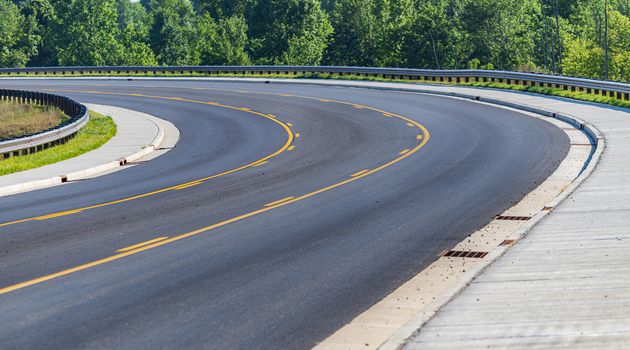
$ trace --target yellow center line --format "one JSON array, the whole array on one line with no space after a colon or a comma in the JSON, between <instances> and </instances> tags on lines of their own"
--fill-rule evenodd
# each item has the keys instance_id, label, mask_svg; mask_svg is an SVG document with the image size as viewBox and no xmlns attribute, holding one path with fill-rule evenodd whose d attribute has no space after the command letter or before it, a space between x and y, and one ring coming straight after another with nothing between
<instances>
[{"instance_id":1,"label":"yellow center line","mask_svg":"<svg viewBox=\"0 0 630 350\"><path fill-rule=\"evenodd\" d=\"M270 203L263 205L266 207L270 207L284 202L292 199L296 197L287 197Z\"/></svg>"},{"instance_id":2,"label":"yellow center line","mask_svg":"<svg viewBox=\"0 0 630 350\"><path fill-rule=\"evenodd\" d=\"M295 146L293 145L289 147L288 150L289 151L293 151L291 150L295 149Z\"/></svg>"},{"instance_id":3,"label":"yellow center line","mask_svg":"<svg viewBox=\"0 0 630 350\"><path fill-rule=\"evenodd\" d=\"M174 190L180 190L195 186L199 185L203 183L202 181L197 181L199 182L193 182L186 184L175 187Z\"/></svg>"},{"instance_id":4,"label":"yellow center line","mask_svg":"<svg viewBox=\"0 0 630 350\"><path fill-rule=\"evenodd\" d=\"M426 128L417 122L403 116L395 114L392 116L413 124L423 131L424 137L417 137L420 142L413 148L404 154L372 170L369 170L359 175L295 198L288 197L282 200L267 204L265 207L242 215L185 233L128 251L102 259L49 275L2 288L0 288L0 294L5 294L23 288L64 276L114 261L158 247L219 228L269 211L284 206L306 199L342 186L360 179L382 170L395 164L414 154L427 144L430 138L430 134ZM369 109L382 113L387 113L376 108L366 107ZM352 105L351 103L337 101L333 102ZM317 99L311 97L297 96L302 98Z\"/></svg>"},{"instance_id":5,"label":"yellow center line","mask_svg":"<svg viewBox=\"0 0 630 350\"><path fill-rule=\"evenodd\" d=\"M83 210L77 210L72 210L61 212L51 214L35 217L34 216L33 220L45 220L58 217L79 213Z\"/></svg>"},{"instance_id":6,"label":"yellow center line","mask_svg":"<svg viewBox=\"0 0 630 350\"><path fill-rule=\"evenodd\" d=\"M169 237L160 237L140 243L130 246L120 249L115 252L119 253L123 253L125 252L134 250L138 248L143 247L166 239Z\"/></svg>"},{"instance_id":7,"label":"yellow center line","mask_svg":"<svg viewBox=\"0 0 630 350\"><path fill-rule=\"evenodd\" d=\"M351 177L355 177L363 174L369 171L369 169L365 169L365 170L360 171L351 175Z\"/></svg>"},{"instance_id":8,"label":"yellow center line","mask_svg":"<svg viewBox=\"0 0 630 350\"><path fill-rule=\"evenodd\" d=\"M253 167L257 167L262 165L268 163L268 161L264 161L257 163L253 165Z\"/></svg>"},{"instance_id":9,"label":"yellow center line","mask_svg":"<svg viewBox=\"0 0 630 350\"><path fill-rule=\"evenodd\" d=\"M118 204L163 193L169 191L190 187L194 184L234 173L254 166L259 163L267 161L286 151L290 147L294 140L294 136L289 126L282 122L265 114L250 110L245 112L266 118L278 124L284 129L287 134L287 139L284 145L273 153L248 164L221 173L215 174L189 182L121 199L80 208L58 213L53 213L37 217L27 218L4 223L0 223L0 227L2 227L38 220L45 220L55 218L61 216L74 214L79 212ZM49 89L46 91L70 92L109 95L130 96L147 98L175 100L190 103L204 104L236 110L242 110L238 107L230 106L210 101L201 101L163 96L109 92L94 91L70 90Z\"/></svg>"},{"instance_id":10,"label":"yellow center line","mask_svg":"<svg viewBox=\"0 0 630 350\"><path fill-rule=\"evenodd\" d=\"M399 153L401 155L406 153L409 152L409 149L406 149L402 151Z\"/></svg>"},{"instance_id":11,"label":"yellow center line","mask_svg":"<svg viewBox=\"0 0 630 350\"><path fill-rule=\"evenodd\" d=\"M415 125L411 123L407 123L407 126L411 127L415 127Z\"/></svg>"}]
</instances>

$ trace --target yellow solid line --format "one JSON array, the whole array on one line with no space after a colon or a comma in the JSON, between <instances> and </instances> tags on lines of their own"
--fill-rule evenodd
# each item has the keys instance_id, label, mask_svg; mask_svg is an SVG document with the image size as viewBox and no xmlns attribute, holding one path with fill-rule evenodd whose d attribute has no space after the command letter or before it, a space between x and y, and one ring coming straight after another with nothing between
<instances>
[{"instance_id":1,"label":"yellow solid line","mask_svg":"<svg viewBox=\"0 0 630 350\"><path fill-rule=\"evenodd\" d=\"M169 237L160 237L140 243L130 246L118 250L115 252L121 253L129 251L157 242L167 239Z\"/></svg>"},{"instance_id":2,"label":"yellow solid line","mask_svg":"<svg viewBox=\"0 0 630 350\"><path fill-rule=\"evenodd\" d=\"M260 162L258 163L253 165L252 167L257 167L262 165L268 163L268 161L262 161L264 162Z\"/></svg>"},{"instance_id":3,"label":"yellow solid line","mask_svg":"<svg viewBox=\"0 0 630 350\"><path fill-rule=\"evenodd\" d=\"M362 109L367 108L365 106L361 105L353 104L352 106L355 108L360 109Z\"/></svg>"},{"instance_id":4,"label":"yellow solid line","mask_svg":"<svg viewBox=\"0 0 630 350\"><path fill-rule=\"evenodd\" d=\"M178 186L173 189L175 190L180 190L191 187L202 184L204 182L198 181L200 182L194 182Z\"/></svg>"},{"instance_id":5,"label":"yellow solid line","mask_svg":"<svg viewBox=\"0 0 630 350\"><path fill-rule=\"evenodd\" d=\"M51 214L40 216L33 218L33 220L45 220L58 217L75 214L81 212L81 210L77 210L79 209L75 210L72 210L61 212Z\"/></svg>"},{"instance_id":6,"label":"yellow solid line","mask_svg":"<svg viewBox=\"0 0 630 350\"><path fill-rule=\"evenodd\" d=\"M264 205L266 207L270 207L281 203L292 199L296 197L287 197Z\"/></svg>"},{"instance_id":7,"label":"yellow solid line","mask_svg":"<svg viewBox=\"0 0 630 350\"><path fill-rule=\"evenodd\" d=\"M356 177L349 179L304 195L300 197L287 200L278 204L267 207L230 219L183 234L130 251L122 253L56 273L20 283L0 289L0 295L57 278L123 258L124 257L161 246L221 227L274 209L283 206L302 200L347 184L386 168L399 162L420 149L428 142L430 135L427 129L418 123L418 127L422 129L426 136L423 141L409 152L381 166ZM401 116L397 116L403 119L408 119Z\"/></svg>"},{"instance_id":8,"label":"yellow solid line","mask_svg":"<svg viewBox=\"0 0 630 350\"><path fill-rule=\"evenodd\" d=\"M296 147L293 145L289 147L288 150L289 151L291 151Z\"/></svg>"},{"instance_id":9,"label":"yellow solid line","mask_svg":"<svg viewBox=\"0 0 630 350\"><path fill-rule=\"evenodd\" d=\"M367 170L363 170L358 172L351 175L351 177L355 177L363 174L369 171L369 169L365 169Z\"/></svg>"},{"instance_id":10,"label":"yellow solid line","mask_svg":"<svg viewBox=\"0 0 630 350\"><path fill-rule=\"evenodd\" d=\"M288 126L284 123L265 114L253 111L245 111L245 112L266 118L278 124L284 129L287 134L287 140L283 146L275 152L249 164L220 173L212 175L186 183L161 189L146 193L124 198L117 200L71 210L59 213L53 213L37 218L26 218L9 222L0 223L0 227L18 224L35 220L42 220L77 213L82 211L94 209L126 202L163 193L168 191L180 189L192 183L201 182L227 175L252 167L258 163L265 162L274 157L286 151L294 141L294 135ZM77 92L106 95L135 96L158 99L172 99L171 97L150 95L108 92L94 91L87 91L52 89L48 89L48 91L71 92ZM238 107L229 106L209 101L200 101L177 98L179 101L217 106L224 108L239 110Z\"/></svg>"},{"instance_id":11,"label":"yellow solid line","mask_svg":"<svg viewBox=\"0 0 630 350\"><path fill-rule=\"evenodd\" d=\"M415 127L415 125L411 123L407 123L407 126L411 127Z\"/></svg>"},{"instance_id":12,"label":"yellow solid line","mask_svg":"<svg viewBox=\"0 0 630 350\"><path fill-rule=\"evenodd\" d=\"M418 139L423 139L419 144L408 152L374 169L357 176L315 191L306 194L300 197L289 199L277 204L270 203L269 206L252 212L186 233L129 251L112 256L56 273L20 283L0 289L0 294L5 294L15 290L41 283L46 281L67 275L109 262L121 259L124 257L174 242L230 224L298 201L306 199L342 186L355 181L393 165L408 157L419 150L426 145L430 138L430 134L426 128L420 124L408 118L398 115L393 116L414 124L417 127L421 129L425 136L424 138L419 135ZM369 109L382 113L386 112L375 108L369 107ZM311 97L295 96L307 99L317 99ZM333 101L342 104L350 104L350 103L339 101Z\"/></svg>"},{"instance_id":13,"label":"yellow solid line","mask_svg":"<svg viewBox=\"0 0 630 350\"><path fill-rule=\"evenodd\" d=\"M406 149L402 151L399 153L401 155L406 153L409 152L409 149Z\"/></svg>"}]
</instances>

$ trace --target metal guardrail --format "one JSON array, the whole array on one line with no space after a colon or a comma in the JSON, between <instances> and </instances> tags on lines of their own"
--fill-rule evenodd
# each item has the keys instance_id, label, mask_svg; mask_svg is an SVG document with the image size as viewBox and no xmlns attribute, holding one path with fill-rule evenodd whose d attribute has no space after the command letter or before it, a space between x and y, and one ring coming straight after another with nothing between
<instances>
[{"instance_id":1,"label":"metal guardrail","mask_svg":"<svg viewBox=\"0 0 630 350\"><path fill-rule=\"evenodd\" d=\"M64 67L8 68L0 69L0 76L31 75L98 75L117 74L128 75L149 73L154 74L198 74L210 76L224 74L260 75L267 74L291 74L295 75L313 73L340 75L353 75L399 79L416 80L424 82L456 83L495 82L516 85L536 86L553 88L611 97L621 100L630 101L630 84L624 83L543 74L502 71L470 70L431 70L391 68L309 66L137 66L96 66L94 67Z\"/></svg>"},{"instance_id":2,"label":"metal guardrail","mask_svg":"<svg viewBox=\"0 0 630 350\"><path fill-rule=\"evenodd\" d=\"M0 101L7 101L17 103L26 103L47 106L53 106L62 110L70 118L62 124L50 129L37 133L9 139L0 139L0 162L5 159L15 156L31 154L54 146L60 144L64 144L70 139L88 122L89 118L87 108L83 105L67 97L45 93L15 90L0 89Z\"/></svg>"}]
</instances>

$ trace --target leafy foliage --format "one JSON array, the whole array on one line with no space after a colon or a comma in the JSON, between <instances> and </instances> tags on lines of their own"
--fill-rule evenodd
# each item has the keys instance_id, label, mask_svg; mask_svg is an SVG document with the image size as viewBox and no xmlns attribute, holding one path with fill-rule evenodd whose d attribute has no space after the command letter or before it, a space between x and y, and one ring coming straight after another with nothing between
<instances>
[{"instance_id":1,"label":"leafy foliage","mask_svg":"<svg viewBox=\"0 0 630 350\"><path fill-rule=\"evenodd\" d=\"M254 64L384 66L448 69L471 68L517 70L557 73L588 77L630 81L630 0L139 0L0 0L0 67L64 65L241 65Z\"/></svg>"},{"instance_id":2,"label":"leafy foliage","mask_svg":"<svg viewBox=\"0 0 630 350\"><path fill-rule=\"evenodd\" d=\"M31 57L37 53L37 48L40 38L36 33L36 24L34 15L26 16L20 12L20 8L9 0L0 0L0 34L0 66L19 67L24 67L28 62Z\"/></svg>"}]
</instances>

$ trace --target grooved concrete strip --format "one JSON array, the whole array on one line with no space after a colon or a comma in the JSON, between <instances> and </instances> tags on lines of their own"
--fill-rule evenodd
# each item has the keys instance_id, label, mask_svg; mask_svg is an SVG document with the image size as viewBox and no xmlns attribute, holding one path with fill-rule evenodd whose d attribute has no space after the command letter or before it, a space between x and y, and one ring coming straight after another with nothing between
<instances>
[{"instance_id":1,"label":"grooved concrete strip","mask_svg":"<svg viewBox=\"0 0 630 350\"><path fill-rule=\"evenodd\" d=\"M117 168L119 159L131 157L130 162L146 155L153 151L152 143L160 143L164 140L165 128L171 139L173 133L179 134L176 128L169 123L154 117L142 113L115 107L96 105L87 105L89 109L112 117L117 126L117 135L100 148L71 159L38 168L7 175L0 177L0 196L46 187L60 183L60 175L68 175L69 180L87 177Z\"/></svg>"}]
</instances>

